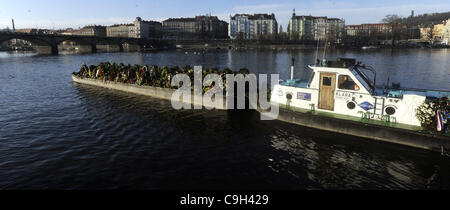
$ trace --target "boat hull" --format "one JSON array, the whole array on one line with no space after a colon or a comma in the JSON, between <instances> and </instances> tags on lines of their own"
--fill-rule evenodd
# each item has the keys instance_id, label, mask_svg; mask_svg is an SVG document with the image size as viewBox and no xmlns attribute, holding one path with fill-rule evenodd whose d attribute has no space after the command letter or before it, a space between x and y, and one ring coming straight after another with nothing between
<instances>
[{"instance_id":1,"label":"boat hull","mask_svg":"<svg viewBox=\"0 0 450 210\"><path fill-rule=\"evenodd\" d=\"M442 149L446 150L450 148L450 136L446 135L440 135L424 132L426 131L403 129L404 128L386 126L382 125L369 123L361 121L349 120L321 115L314 111L304 112L295 111L285 107L280 107L279 111L278 120L289 123L295 124L306 127L353 136L361 137L370 140L378 141L397 144L417 148L433 151L442 152ZM263 112L263 110L259 110L258 111Z\"/></svg>"},{"instance_id":2,"label":"boat hull","mask_svg":"<svg viewBox=\"0 0 450 210\"><path fill-rule=\"evenodd\" d=\"M132 84L126 84L117 82L109 81L103 81L96 79L82 78L72 75L73 81L77 83L112 89L131 93L148 96L156 98L174 101L179 102L183 102L181 98L174 98L172 97L176 90L167 88L163 88L150 86L143 86ZM226 97L223 97L223 104L218 106L214 104L209 104L205 101L203 101L203 97L194 97L194 93L191 93L191 98L190 103L191 105L202 106L208 109L213 109L226 110L227 106L226 101Z\"/></svg>"}]
</instances>

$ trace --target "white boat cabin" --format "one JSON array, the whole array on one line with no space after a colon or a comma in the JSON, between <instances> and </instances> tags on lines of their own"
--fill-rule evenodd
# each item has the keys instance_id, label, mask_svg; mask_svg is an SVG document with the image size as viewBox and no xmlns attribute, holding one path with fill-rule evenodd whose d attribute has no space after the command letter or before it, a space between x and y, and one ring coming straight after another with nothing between
<instances>
[{"instance_id":1,"label":"white boat cabin","mask_svg":"<svg viewBox=\"0 0 450 210\"><path fill-rule=\"evenodd\" d=\"M316 62L316 64L308 66L312 73L309 81L303 81L293 78L293 65L291 68L291 79L282 82L278 85L274 86L271 97L271 102L282 104L287 106L333 113L351 116L387 121L398 123L420 126L420 121L415 117L416 108L424 102L427 96L441 97L448 93L428 91L418 91L377 89L375 85L376 79L376 73L371 67L356 63L354 59L339 59L336 61L330 61ZM365 72L366 70L370 70L374 75L371 81Z\"/></svg>"}]
</instances>

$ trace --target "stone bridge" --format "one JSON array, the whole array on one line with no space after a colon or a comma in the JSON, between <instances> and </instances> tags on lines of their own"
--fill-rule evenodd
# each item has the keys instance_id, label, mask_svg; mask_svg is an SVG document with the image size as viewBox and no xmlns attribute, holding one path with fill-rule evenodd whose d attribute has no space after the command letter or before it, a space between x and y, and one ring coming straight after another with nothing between
<instances>
[{"instance_id":1,"label":"stone bridge","mask_svg":"<svg viewBox=\"0 0 450 210\"><path fill-rule=\"evenodd\" d=\"M65 41L71 41L77 43L80 47L79 51L83 53L93 53L97 52L97 45L107 45L108 47L115 48L119 51L124 51L124 47L128 51L139 51L142 47L161 48L168 45L164 40L158 39L128 38L116 37L81 36L73 35L59 35L37 34L10 32L0 32L0 43L6 41L13 39L21 39L30 42L35 50L40 54L58 54L58 45Z\"/></svg>"}]
</instances>

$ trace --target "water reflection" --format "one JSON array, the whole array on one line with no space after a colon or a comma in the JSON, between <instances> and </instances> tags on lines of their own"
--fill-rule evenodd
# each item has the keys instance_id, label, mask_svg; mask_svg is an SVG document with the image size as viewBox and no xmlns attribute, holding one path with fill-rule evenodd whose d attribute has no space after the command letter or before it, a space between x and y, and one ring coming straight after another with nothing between
<instances>
[{"instance_id":1,"label":"water reflection","mask_svg":"<svg viewBox=\"0 0 450 210\"><path fill-rule=\"evenodd\" d=\"M169 51L153 53L119 53L75 54L56 56L29 56L0 53L0 155L0 189L250 189L402 189L449 188L450 167L448 159L441 158L439 154L330 133L275 121L261 121L257 112L233 112L184 110L176 111L171 108L170 102L73 83L70 76L73 71L77 71L82 63L91 64L107 61L119 63L167 65L202 65L206 67L228 67L235 70L245 67L256 73L280 73L280 79L288 79L292 54L295 58L297 77L309 77L303 66L314 62L316 50L303 50L283 51L264 50L260 51L220 51L196 53L180 51ZM449 74L447 50L420 50L388 51L380 50L371 52L353 51L334 51L327 53L327 57L356 57L378 69L381 80L390 76L392 82L400 81L403 86L441 88L450 89L447 78ZM435 177L432 185L426 184L430 177Z\"/></svg>"}]
</instances>

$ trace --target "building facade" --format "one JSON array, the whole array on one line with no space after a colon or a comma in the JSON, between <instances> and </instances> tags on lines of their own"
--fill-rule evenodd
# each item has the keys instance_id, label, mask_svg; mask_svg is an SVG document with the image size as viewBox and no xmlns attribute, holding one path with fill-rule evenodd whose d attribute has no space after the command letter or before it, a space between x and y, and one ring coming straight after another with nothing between
<instances>
[{"instance_id":1,"label":"building facade","mask_svg":"<svg viewBox=\"0 0 450 210\"><path fill-rule=\"evenodd\" d=\"M195 28L196 23L195 18L172 18L165 20L162 24L163 26L164 38L169 39L176 39L180 38L187 39L191 39L195 38L196 26Z\"/></svg>"},{"instance_id":2,"label":"building facade","mask_svg":"<svg viewBox=\"0 0 450 210\"><path fill-rule=\"evenodd\" d=\"M423 40L430 40L432 37L432 28L428 27L424 27L426 28L420 28L420 38Z\"/></svg>"},{"instance_id":3,"label":"building facade","mask_svg":"<svg viewBox=\"0 0 450 210\"><path fill-rule=\"evenodd\" d=\"M342 39L345 32L345 21L341 19L335 18L322 17L306 16L296 16L295 10L289 22L288 29L289 36L291 40L318 40L323 41L327 40L332 41L339 43Z\"/></svg>"},{"instance_id":4,"label":"building facade","mask_svg":"<svg viewBox=\"0 0 450 210\"><path fill-rule=\"evenodd\" d=\"M326 17L314 17L313 20L313 28L314 40L318 40L323 41L327 39L328 25L328 18Z\"/></svg>"},{"instance_id":5,"label":"building facade","mask_svg":"<svg viewBox=\"0 0 450 210\"><path fill-rule=\"evenodd\" d=\"M219 20L216 16L212 16L209 15L205 16L198 16L194 19L196 19L196 32L200 34L201 37L206 38L219 38L223 39L228 37L228 25L229 24L224 21Z\"/></svg>"},{"instance_id":6,"label":"building facade","mask_svg":"<svg viewBox=\"0 0 450 210\"><path fill-rule=\"evenodd\" d=\"M82 28L77 30L69 29L60 34L64 35L68 35L83 36L91 36L106 37L106 27L104 26L86 26Z\"/></svg>"},{"instance_id":7,"label":"building facade","mask_svg":"<svg viewBox=\"0 0 450 210\"><path fill-rule=\"evenodd\" d=\"M362 26L360 25L346 25L345 27L346 35L349 36L358 36L356 35L360 32L358 31L362 31Z\"/></svg>"},{"instance_id":8,"label":"building facade","mask_svg":"<svg viewBox=\"0 0 450 210\"><path fill-rule=\"evenodd\" d=\"M278 32L278 24L276 20L275 16L272 12L272 14L255 14L251 15L247 14L237 14L231 17L230 16L229 35L230 39L235 39L239 37L245 39L257 39L261 38L270 39L276 39Z\"/></svg>"},{"instance_id":9,"label":"building facade","mask_svg":"<svg viewBox=\"0 0 450 210\"><path fill-rule=\"evenodd\" d=\"M367 35L369 36L376 33L390 33L391 29L391 28L388 24L384 24L383 23L379 24L369 24L353 25L349 25L345 26L345 29L347 36L356 36Z\"/></svg>"},{"instance_id":10,"label":"building facade","mask_svg":"<svg viewBox=\"0 0 450 210\"><path fill-rule=\"evenodd\" d=\"M251 39L252 37L250 31L250 15L240 15L238 14L232 17L230 15L230 22L228 32L229 32L229 36L231 39L235 39L239 37L242 39Z\"/></svg>"},{"instance_id":11,"label":"building facade","mask_svg":"<svg viewBox=\"0 0 450 210\"><path fill-rule=\"evenodd\" d=\"M162 33L162 25L160 22L152 21L147 21L143 20L139 17L137 17L132 24L118 24L106 27L106 32L108 37L119 37L140 38L160 38Z\"/></svg>"},{"instance_id":12,"label":"building facade","mask_svg":"<svg viewBox=\"0 0 450 210\"><path fill-rule=\"evenodd\" d=\"M443 28L442 33L442 39L444 44L449 45L450 43L450 19L449 19L444 23L446 23Z\"/></svg>"},{"instance_id":13,"label":"building facade","mask_svg":"<svg viewBox=\"0 0 450 210\"><path fill-rule=\"evenodd\" d=\"M122 24L118 25L114 25L106 27L106 28L107 37L123 37L125 38L130 37L130 33L132 29L134 26L133 24Z\"/></svg>"},{"instance_id":14,"label":"building facade","mask_svg":"<svg viewBox=\"0 0 450 210\"><path fill-rule=\"evenodd\" d=\"M291 18L289 22L288 29L289 36L291 40L313 40L314 38L314 28L313 17L311 16L295 16L295 13L292 18Z\"/></svg>"},{"instance_id":15,"label":"building facade","mask_svg":"<svg viewBox=\"0 0 450 210\"><path fill-rule=\"evenodd\" d=\"M217 39L222 38L226 38L228 33L228 24L224 21L218 19L217 16L206 15L204 16L197 16L194 18L171 18L163 21L162 25L164 33L164 37L168 39L186 39L209 38Z\"/></svg>"},{"instance_id":16,"label":"building facade","mask_svg":"<svg viewBox=\"0 0 450 210\"><path fill-rule=\"evenodd\" d=\"M437 24L433 26L432 33L433 37L431 37L435 40L443 40L444 38L444 31L447 26L448 25L449 25L447 21L443 21L441 24Z\"/></svg>"},{"instance_id":17,"label":"building facade","mask_svg":"<svg viewBox=\"0 0 450 210\"><path fill-rule=\"evenodd\" d=\"M250 28L251 33L253 28L253 38L255 39L262 37L266 39L274 39L277 37L278 31L278 24L275 18L275 15L272 13L271 15L265 14L257 14L253 15L252 23L253 23Z\"/></svg>"},{"instance_id":18,"label":"building facade","mask_svg":"<svg viewBox=\"0 0 450 210\"><path fill-rule=\"evenodd\" d=\"M162 28L162 24L160 22L152 21L146 21L142 20L139 16L133 22L132 26L128 29L130 29L129 33L129 37L134 38L159 38L161 35Z\"/></svg>"},{"instance_id":19,"label":"building facade","mask_svg":"<svg viewBox=\"0 0 450 210\"><path fill-rule=\"evenodd\" d=\"M345 21L341 19L335 18L328 18L328 31L326 32L329 36L329 40L336 41L334 42L340 43L342 40L345 34Z\"/></svg>"}]
</instances>

